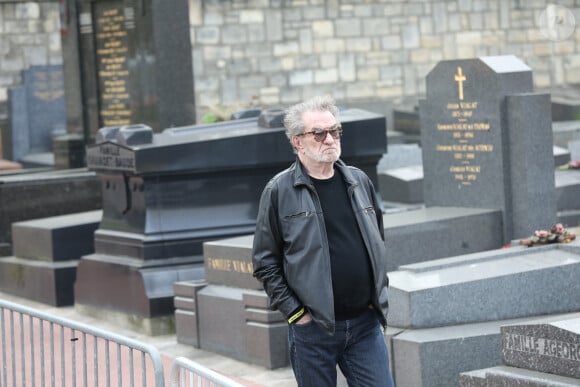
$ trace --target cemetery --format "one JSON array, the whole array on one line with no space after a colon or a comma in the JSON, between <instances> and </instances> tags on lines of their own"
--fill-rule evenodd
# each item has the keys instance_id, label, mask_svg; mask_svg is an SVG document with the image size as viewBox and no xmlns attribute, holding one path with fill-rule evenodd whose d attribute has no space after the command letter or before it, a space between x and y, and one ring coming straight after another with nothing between
<instances>
[{"instance_id":1,"label":"cemetery","mask_svg":"<svg viewBox=\"0 0 580 387\"><path fill-rule=\"evenodd\" d=\"M163 7L154 1L137 2L132 8L113 1L84 0L69 9L76 16L94 13L93 20L67 25L78 33L63 36L64 65L33 66L22 73L22 85L9 89L8 124L2 131L2 169L0 173L0 292L56 307L73 307L76 312L106 320L148 336L174 335L179 343L271 370L289 367L286 321L279 312L271 310L265 291L252 274L252 244L259 199L265 183L295 159L284 132L281 108L238 110L227 122L197 123L186 2L180 0ZM395 110L390 117L369 107L341 105L342 160L367 172L384 204L383 221L390 283L388 324L385 334L396 387L463 386L579 386L580 374L580 238L580 124L575 94L554 94L534 89L534 69L514 54L439 61L425 76L425 92L412 110Z\"/></svg>"},{"instance_id":2,"label":"cemetery","mask_svg":"<svg viewBox=\"0 0 580 387\"><path fill-rule=\"evenodd\" d=\"M580 288L575 280L580 274L580 245L575 241L526 247L518 242L559 221L572 229L578 225L580 172L557 167L549 95L532 91L532 70L516 57L505 56L440 62L427 77L427 95L420 103L421 144L388 144L385 116L360 109L343 109L340 116L345 133L343 159L367 172L385 198L385 242L389 248L390 304L389 323L385 338L391 353L392 368L397 386L479 386L492 381L519 380L574 384L580 359L577 355ZM280 123L280 111L275 110L222 123L168 128L157 134L146 124L105 127L96 131L96 143L86 148L87 169L5 174L1 192L15 204L23 193L36 196L36 208L3 208L4 228L9 231L0 263L0 290L54 306L72 305L81 313L115 321L149 335L175 334L178 342L272 369L288 367L286 323L278 312L269 310L267 297L252 274L251 247L258 196L267 179L293 160ZM63 188L73 196L58 206L49 204L50 197L61 197ZM54 195L39 195L39 187L54 191ZM391 167L398 172L385 179Z\"/></svg>"}]
</instances>

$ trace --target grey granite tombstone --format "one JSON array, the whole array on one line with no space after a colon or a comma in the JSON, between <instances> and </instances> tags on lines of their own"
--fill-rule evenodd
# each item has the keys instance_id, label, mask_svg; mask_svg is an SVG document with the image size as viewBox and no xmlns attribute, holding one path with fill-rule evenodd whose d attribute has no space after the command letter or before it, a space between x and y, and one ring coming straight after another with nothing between
<instances>
[{"instance_id":1,"label":"grey granite tombstone","mask_svg":"<svg viewBox=\"0 0 580 387\"><path fill-rule=\"evenodd\" d=\"M404 386L458 386L460 373L484 367L496 367L502 364L500 330L501 326L529 324L542 316L571 313L580 310L580 287L573 285L580 269L580 242L572 243L529 248L516 247L454 257L401 267L398 271L390 272L389 324L404 330L392 339L396 384ZM496 384L480 384L486 375L480 372L464 377L467 386L492 385Z\"/></svg>"},{"instance_id":2,"label":"grey granite tombstone","mask_svg":"<svg viewBox=\"0 0 580 387\"><path fill-rule=\"evenodd\" d=\"M142 123L147 125L157 132L167 128L195 124L194 90L188 4L188 0L146 0L142 1L122 0L82 0L77 2L68 1L61 22L63 26L63 39L64 67L71 76L66 79L67 99L67 128L69 133L82 134L87 144L93 143L98 128Z\"/></svg>"},{"instance_id":3,"label":"grey granite tombstone","mask_svg":"<svg viewBox=\"0 0 580 387\"><path fill-rule=\"evenodd\" d=\"M570 159L573 160L580 160L580 138L578 139L569 141L568 144L568 149L570 153Z\"/></svg>"},{"instance_id":4,"label":"grey granite tombstone","mask_svg":"<svg viewBox=\"0 0 580 387\"><path fill-rule=\"evenodd\" d=\"M559 221L569 227L573 227L580 226L580 170L558 170L555 172L556 180L556 195Z\"/></svg>"},{"instance_id":5,"label":"grey granite tombstone","mask_svg":"<svg viewBox=\"0 0 580 387\"><path fill-rule=\"evenodd\" d=\"M580 140L580 121L564 121L562 122L553 122L552 128L553 126L554 145L565 148L567 148L570 141Z\"/></svg>"},{"instance_id":6,"label":"grey granite tombstone","mask_svg":"<svg viewBox=\"0 0 580 387\"><path fill-rule=\"evenodd\" d=\"M421 135L424 169L424 197L426 206L443 206L489 208L497 208L502 211L505 242L525 236L532 230L549 226L556 221L556 208L553 184L554 178L553 145L550 114L550 95L533 93L532 70L515 56L500 56L466 60L441 61L428 75L426 99L420 101Z\"/></svg>"},{"instance_id":7,"label":"grey granite tombstone","mask_svg":"<svg viewBox=\"0 0 580 387\"><path fill-rule=\"evenodd\" d=\"M502 327L503 358L506 365L580 379L580 316L565 320L553 321L539 320L535 323L530 322L524 325L510 325Z\"/></svg>"},{"instance_id":8,"label":"grey granite tombstone","mask_svg":"<svg viewBox=\"0 0 580 387\"><path fill-rule=\"evenodd\" d=\"M208 125L174 128L155 134L146 126L107 127L100 130L97 137L98 143L87 149L88 168L96 170L102 183L103 201L103 219L95 235L95 254L83 257L78 265L74 305L90 313L108 310L115 316L126 321L140 319L150 334L163 333L154 329L166 329L168 319L173 317L173 283L178 281L197 280L204 277L202 249L203 242L248 234L254 230L260 194L267 181L281 170L288 167L295 158L283 127L260 127L258 117ZM340 116L344 132L343 156L345 161L363 169L377 184L376 164L386 150L385 116L355 109L342 111Z\"/></svg>"},{"instance_id":9,"label":"grey granite tombstone","mask_svg":"<svg viewBox=\"0 0 580 387\"><path fill-rule=\"evenodd\" d=\"M501 327L501 351L496 351L503 355L503 364L491 367L461 373L459 378L460 386L465 387L521 385L530 386L579 386L580 376L580 314L576 314L546 316L517 322L505 322Z\"/></svg>"},{"instance_id":10,"label":"grey granite tombstone","mask_svg":"<svg viewBox=\"0 0 580 387\"><path fill-rule=\"evenodd\" d=\"M572 153L570 145L572 143L569 143L568 149L559 147L558 146L554 146L554 162L556 167L560 166L565 165L572 159Z\"/></svg>"},{"instance_id":11,"label":"grey granite tombstone","mask_svg":"<svg viewBox=\"0 0 580 387\"><path fill-rule=\"evenodd\" d=\"M51 152L53 137L64 132L65 128L65 106L62 65L52 65L50 66L33 66L22 72L23 85L9 89L9 125L3 136L4 157L13 160L26 162L26 156L33 154L43 154ZM36 165L47 164L40 162ZM33 161L28 164L34 166ZM49 160L48 165L52 165Z\"/></svg>"},{"instance_id":12,"label":"grey granite tombstone","mask_svg":"<svg viewBox=\"0 0 580 387\"><path fill-rule=\"evenodd\" d=\"M523 317L534 315L562 313L580 310L580 284L570 279L580 275L580 240L567 244L558 244L529 248L519 246L506 249L500 249L400 267L398 271L390 272L390 310L389 323L394 326L420 328Z\"/></svg>"}]
</instances>

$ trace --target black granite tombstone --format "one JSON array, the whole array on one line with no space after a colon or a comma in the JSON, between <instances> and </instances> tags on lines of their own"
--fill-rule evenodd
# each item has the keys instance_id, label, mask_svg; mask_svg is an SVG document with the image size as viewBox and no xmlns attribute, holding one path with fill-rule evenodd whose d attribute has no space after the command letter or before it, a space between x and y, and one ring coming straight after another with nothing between
<instances>
[{"instance_id":1,"label":"black granite tombstone","mask_svg":"<svg viewBox=\"0 0 580 387\"><path fill-rule=\"evenodd\" d=\"M213 124L168 129L155 135L150 128L140 125L102 128L97 137L98 143L87 149L88 168L97 171L102 182L103 204L103 219L95 235L95 254L82 258L78 268L75 295L76 304L88 311L110 309L121 317L129 315L139 316L153 334L167 325L155 323L173 314L173 282L203 279L202 242L247 234L254 232L259 197L267 181L294 160L292 149L274 112L264 112L267 119L251 118ZM386 117L360 110L346 110L340 113L344 130L343 159L365 170L377 185L376 165L386 149ZM262 121L275 127L265 128L257 124Z\"/></svg>"},{"instance_id":2,"label":"black granite tombstone","mask_svg":"<svg viewBox=\"0 0 580 387\"><path fill-rule=\"evenodd\" d=\"M261 283L253 277L253 267L251 255L252 236L243 236L204 244L206 282L179 282L174 284L176 328L178 342L226 355L247 362L261 365L271 369L287 366L288 362L287 339L287 324L282 314L269 308L270 304Z\"/></svg>"},{"instance_id":3,"label":"black granite tombstone","mask_svg":"<svg viewBox=\"0 0 580 387\"><path fill-rule=\"evenodd\" d=\"M534 230L550 226L556 219L556 208L554 190L554 164L549 95L533 93L532 70L515 56L500 56L466 60L441 61L427 76L427 96L420 103L424 173L424 198L426 206L452 206L502 209L504 242L524 237Z\"/></svg>"},{"instance_id":4,"label":"black granite tombstone","mask_svg":"<svg viewBox=\"0 0 580 387\"><path fill-rule=\"evenodd\" d=\"M67 118L68 133L83 134L87 143L92 143L98 129L102 127L123 125L138 122L148 125L156 132L169 127L195 124L195 110L188 0L146 0L142 1L124 0L67 0L61 15L64 67L71 76L66 78Z\"/></svg>"},{"instance_id":5,"label":"black granite tombstone","mask_svg":"<svg viewBox=\"0 0 580 387\"><path fill-rule=\"evenodd\" d=\"M74 301L73 287L76 276L76 269L80 256L93 253L93 234L101 219L101 210L83 212L12 223L12 240L14 256L0 258L0 289L4 292L40 302L56 306L72 305Z\"/></svg>"},{"instance_id":6,"label":"black granite tombstone","mask_svg":"<svg viewBox=\"0 0 580 387\"><path fill-rule=\"evenodd\" d=\"M27 169L20 172L7 175L0 175L0 257L12 255L12 236L11 227L12 223L22 221L100 209L102 204L100 186L94 172L83 169L75 169L56 171L47 171L35 169Z\"/></svg>"},{"instance_id":7,"label":"black granite tombstone","mask_svg":"<svg viewBox=\"0 0 580 387\"><path fill-rule=\"evenodd\" d=\"M63 80L63 68L59 64L49 66L33 66L22 72L23 84L9 89L9 124L3 134L3 153L5 158L24 163L30 166L54 165L54 162L51 157L37 157L38 155L51 153L53 137L65 133L65 106Z\"/></svg>"}]
</instances>

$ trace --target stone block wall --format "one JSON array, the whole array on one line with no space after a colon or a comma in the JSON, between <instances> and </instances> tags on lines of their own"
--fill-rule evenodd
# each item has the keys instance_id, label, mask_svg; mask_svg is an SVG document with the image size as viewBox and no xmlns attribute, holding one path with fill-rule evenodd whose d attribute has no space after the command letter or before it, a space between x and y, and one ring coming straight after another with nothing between
<instances>
[{"instance_id":1,"label":"stone block wall","mask_svg":"<svg viewBox=\"0 0 580 387\"><path fill-rule=\"evenodd\" d=\"M425 93L425 75L441 60L512 54L518 56L534 70L534 81L537 89L580 83L580 32L578 27L567 39L553 41L542 34L538 20L548 3L543 0L230 0L189 0L197 118L201 119L209 109L225 112L250 107L280 107L296 102L315 94L331 93L342 103L359 103L363 101L388 101L394 105L416 100ZM20 71L36 64L57 64L62 62L60 36L59 1L0 0L0 104L6 100L8 88L19 83ZM580 23L580 0L561 0L558 5L566 7Z\"/></svg>"},{"instance_id":2,"label":"stone block wall","mask_svg":"<svg viewBox=\"0 0 580 387\"><path fill-rule=\"evenodd\" d=\"M21 71L36 65L51 65L62 64L62 56L60 30L59 5L57 1L14 1L0 0L0 103L7 101L8 88L21 84Z\"/></svg>"}]
</instances>

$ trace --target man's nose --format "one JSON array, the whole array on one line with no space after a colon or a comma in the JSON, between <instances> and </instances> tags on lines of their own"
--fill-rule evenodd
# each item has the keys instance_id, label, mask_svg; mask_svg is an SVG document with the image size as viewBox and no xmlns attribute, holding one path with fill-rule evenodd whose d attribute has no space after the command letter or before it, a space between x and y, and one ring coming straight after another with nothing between
<instances>
[{"instance_id":1,"label":"man's nose","mask_svg":"<svg viewBox=\"0 0 580 387\"><path fill-rule=\"evenodd\" d=\"M324 139L324 142L328 142L330 137L330 142L334 142L336 140L331 134L329 130L328 132L327 130L326 135Z\"/></svg>"}]
</instances>

